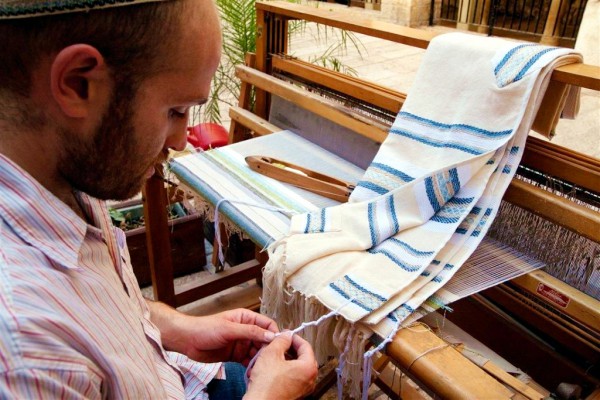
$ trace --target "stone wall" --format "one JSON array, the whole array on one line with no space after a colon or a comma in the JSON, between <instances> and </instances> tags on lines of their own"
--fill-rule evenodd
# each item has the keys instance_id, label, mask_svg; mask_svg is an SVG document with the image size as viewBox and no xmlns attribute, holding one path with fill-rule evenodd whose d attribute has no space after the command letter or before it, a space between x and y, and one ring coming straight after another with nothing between
<instances>
[{"instance_id":1,"label":"stone wall","mask_svg":"<svg viewBox=\"0 0 600 400\"><path fill-rule=\"evenodd\" d=\"M414 27L428 25L429 21L429 11L432 0L380 0L381 4L381 10L375 10L367 8L351 7L333 3L321 4L318 6L323 7L340 8L345 10L349 14L378 20L393 23L404 26ZM435 0L438 4L441 0Z\"/></svg>"}]
</instances>

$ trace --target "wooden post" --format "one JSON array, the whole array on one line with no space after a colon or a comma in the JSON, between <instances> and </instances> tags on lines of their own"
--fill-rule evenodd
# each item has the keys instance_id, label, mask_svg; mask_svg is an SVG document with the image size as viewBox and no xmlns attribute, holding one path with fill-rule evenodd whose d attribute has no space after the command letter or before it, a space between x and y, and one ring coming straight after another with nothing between
<instances>
[{"instance_id":1,"label":"wooden post","mask_svg":"<svg viewBox=\"0 0 600 400\"><path fill-rule=\"evenodd\" d=\"M236 143L249 138L248 132L249 130L232 118L230 124L229 136L228 141L229 144ZM249 111L250 107L251 85L243 81L241 82L240 93L238 103L238 107ZM256 55L253 53L247 53L245 56L245 65L255 69L256 63Z\"/></svg>"},{"instance_id":2,"label":"wooden post","mask_svg":"<svg viewBox=\"0 0 600 400\"><path fill-rule=\"evenodd\" d=\"M554 36L554 32L558 21L558 15L560 10L561 0L552 0L548 14L548 15L542 36L540 40L540 44L550 45L555 46L559 44L559 38Z\"/></svg>"},{"instance_id":3,"label":"wooden post","mask_svg":"<svg viewBox=\"0 0 600 400\"><path fill-rule=\"evenodd\" d=\"M146 183L143 189L144 216L146 224L146 236L150 267L154 296L155 300L163 302L175 307L175 298L173 276L173 266L171 254L170 235L168 224L166 191L164 187L164 182L162 178L162 166L157 166L157 171Z\"/></svg>"},{"instance_id":4,"label":"wooden post","mask_svg":"<svg viewBox=\"0 0 600 400\"><path fill-rule=\"evenodd\" d=\"M256 69L262 72L267 72L267 66L268 50L267 41L269 25L267 21L269 17L266 11L257 8L257 15L256 22L257 26L256 43ZM265 90L256 89L256 97L254 107L254 113L262 118L266 119L267 113L267 94Z\"/></svg>"},{"instance_id":5,"label":"wooden post","mask_svg":"<svg viewBox=\"0 0 600 400\"><path fill-rule=\"evenodd\" d=\"M472 21L472 17L473 11L470 12L471 6L471 0L459 0L459 6L456 29L467 30L469 29L469 22Z\"/></svg>"}]
</instances>

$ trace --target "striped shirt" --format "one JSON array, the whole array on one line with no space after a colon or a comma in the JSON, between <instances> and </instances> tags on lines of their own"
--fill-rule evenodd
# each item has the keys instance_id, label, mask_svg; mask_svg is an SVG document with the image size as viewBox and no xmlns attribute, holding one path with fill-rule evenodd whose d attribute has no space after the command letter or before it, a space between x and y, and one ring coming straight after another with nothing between
<instances>
[{"instance_id":1,"label":"striped shirt","mask_svg":"<svg viewBox=\"0 0 600 400\"><path fill-rule=\"evenodd\" d=\"M150 320L150 313L133 274L123 232L112 226L105 203L81 193L76 194L91 223L87 224L68 207L9 159L0 154L0 399L18 398L97 399L103 398L160 399L207 398L204 387L220 371L220 364L202 364L193 362L184 356L166 352L161 345L160 332Z\"/></svg>"}]
</instances>

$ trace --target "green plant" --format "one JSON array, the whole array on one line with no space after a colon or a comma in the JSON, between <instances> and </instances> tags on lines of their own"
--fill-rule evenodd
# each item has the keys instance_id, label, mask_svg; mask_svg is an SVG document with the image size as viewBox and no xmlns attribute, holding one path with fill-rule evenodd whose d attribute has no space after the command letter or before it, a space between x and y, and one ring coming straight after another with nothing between
<instances>
[{"instance_id":1,"label":"green plant","mask_svg":"<svg viewBox=\"0 0 600 400\"><path fill-rule=\"evenodd\" d=\"M223 41L222 59L213 79L210 95L206 104L200 109L195 110L193 118L195 123L202 121L221 123L221 105L232 105L238 99L241 84L235 77L235 65L243 64L246 53L256 51L256 23L255 0L215 0L221 17ZM352 75L356 75L356 71L342 62L339 57L346 52L349 45L354 47L361 56L363 47L359 40L353 33L328 27L320 26L317 30L317 40L329 40L331 35L335 41L322 55L311 57L308 61L342 72ZM301 21L291 21L289 28L290 36L304 29L305 23ZM302 0L287 0L299 4Z\"/></svg>"}]
</instances>

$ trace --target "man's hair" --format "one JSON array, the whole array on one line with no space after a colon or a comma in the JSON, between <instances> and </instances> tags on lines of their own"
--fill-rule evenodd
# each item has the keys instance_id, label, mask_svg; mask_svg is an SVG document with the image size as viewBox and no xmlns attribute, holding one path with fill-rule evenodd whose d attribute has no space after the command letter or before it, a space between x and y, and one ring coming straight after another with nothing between
<instances>
[{"instance_id":1,"label":"man's hair","mask_svg":"<svg viewBox=\"0 0 600 400\"><path fill-rule=\"evenodd\" d=\"M139 83L168 64L168 49L174 47L182 30L181 19L184 0L172 0L164 2L150 3L82 12L15 20L0 21L0 96L27 98L31 89L32 73L41 58L53 54L70 45L79 43L88 44L98 49L103 56L112 73L116 85L127 81L135 89Z\"/></svg>"}]
</instances>

